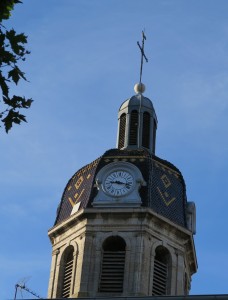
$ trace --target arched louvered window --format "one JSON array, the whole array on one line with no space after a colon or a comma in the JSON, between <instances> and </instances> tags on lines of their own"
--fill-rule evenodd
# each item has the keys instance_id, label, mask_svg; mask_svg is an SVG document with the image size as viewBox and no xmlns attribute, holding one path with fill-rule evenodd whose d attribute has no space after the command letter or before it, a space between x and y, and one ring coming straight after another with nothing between
<instances>
[{"instance_id":1,"label":"arched louvered window","mask_svg":"<svg viewBox=\"0 0 228 300\"><path fill-rule=\"evenodd\" d=\"M150 114L148 112L144 112L143 115L143 125L142 142L142 146L149 149L150 147Z\"/></svg>"},{"instance_id":2,"label":"arched louvered window","mask_svg":"<svg viewBox=\"0 0 228 300\"><path fill-rule=\"evenodd\" d=\"M124 147L125 142L125 138L126 122L126 114L124 114L126 113L122 114L120 118L119 129L119 135L118 148L120 149Z\"/></svg>"},{"instance_id":3,"label":"arched louvered window","mask_svg":"<svg viewBox=\"0 0 228 300\"><path fill-rule=\"evenodd\" d=\"M137 145L138 129L138 112L135 110L131 112L130 119L130 123L129 140L129 145Z\"/></svg>"},{"instance_id":4,"label":"arched louvered window","mask_svg":"<svg viewBox=\"0 0 228 300\"><path fill-rule=\"evenodd\" d=\"M153 285L152 291L152 295L154 296L165 295L169 295L170 293L170 284L171 276L170 271L171 259L169 251L164 247L160 246L156 248L156 253L154 261Z\"/></svg>"},{"instance_id":5,"label":"arched louvered window","mask_svg":"<svg viewBox=\"0 0 228 300\"><path fill-rule=\"evenodd\" d=\"M70 296L71 284L72 280L73 264L73 256L74 250L73 246L69 246L65 251L63 258L63 273L62 286L61 297L63 298L67 298Z\"/></svg>"},{"instance_id":6,"label":"arched louvered window","mask_svg":"<svg viewBox=\"0 0 228 300\"><path fill-rule=\"evenodd\" d=\"M110 237L105 240L103 244L103 253L101 271L100 279L99 292L112 293L122 293L123 289L124 276L125 258L125 253L126 243L121 237L115 236L114 237Z\"/></svg>"}]
</instances>

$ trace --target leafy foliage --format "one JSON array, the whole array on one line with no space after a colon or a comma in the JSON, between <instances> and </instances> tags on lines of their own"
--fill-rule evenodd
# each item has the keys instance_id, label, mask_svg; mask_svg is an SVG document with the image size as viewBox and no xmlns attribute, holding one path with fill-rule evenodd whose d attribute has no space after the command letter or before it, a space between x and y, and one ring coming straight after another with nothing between
<instances>
[{"instance_id":1,"label":"leafy foliage","mask_svg":"<svg viewBox=\"0 0 228 300\"><path fill-rule=\"evenodd\" d=\"M22 3L20 0L0 0L0 88L2 92L2 96L0 100L0 120L4 125L5 129L7 133L12 128L13 124L20 124L23 120L23 122L27 122L25 116L20 113L20 109L28 109L31 105L33 100L20 96L10 95L9 89L9 85L13 83L17 85L20 80L22 79L27 81L25 74L19 67L19 63L26 60L26 56L31 53L27 50L26 50L24 45L27 43L27 36L23 33L17 34L14 29L7 30L5 26L2 24L3 20L7 20L10 16L15 4Z\"/></svg>"}]
</instances>

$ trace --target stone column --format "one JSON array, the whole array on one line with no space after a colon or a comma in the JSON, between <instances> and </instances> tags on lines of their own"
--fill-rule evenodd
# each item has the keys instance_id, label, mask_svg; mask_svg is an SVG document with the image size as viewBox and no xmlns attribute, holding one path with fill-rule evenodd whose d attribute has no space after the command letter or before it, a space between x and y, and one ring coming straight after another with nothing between
<instances>
[{"instance_id":1,"label":"stone column","mask_svg":"<svg viewBox=\"0 0 228 300\"><path fill-rule=\"evenodd\" d=\"M153 284L154 267L155 254L152 250L151 248L150 260L150 264L149 277L148 285L149 283L148 290L148 296L152 296Z\"/></svg>"},{"instance_id":2,"label":"stone column","mask_svg":"<svg viewBox=\"0 0 228 300\"><path fill-rule=\"evenodd\" d=\"M136 240L135 254L134 269L134 278L133 276L134 283L133 281L134 287L134 294L135 296L139 296L142 295L141 286L142 261L142 257L144 250L143 241L143 237L141 234L136 237Z\"/></svg>"},{"instance_id":3,"label":"stone column","mask_svg":"<svg viewBox=\"0 0 228 300\"><path fill-rule=\"evenodd\" d=\"M180 250L176 250L175 252L177 260L176 261L176 291L175 295L184 295L184 269L185 271L184 264L184 259L183 254Z\"/></svg>"},{"instance_id":4,"label":"stone column","mask_svg":"<svg viewBox=\"0 0 228 300\"><path fill-rule=\"evenodd\" d=\"M99 287L99 283L101 268L102 250L101 239L102 241L101 236L96 236L96 238L93 243L94 245L93 258L92 256L93 264L93 270L94 268L93 275L93 282L91 282L91 286L92 286L91 290L92 294L91 296L96 296L98 292ZM101 235L103 235L102 233Z\"/></svg>"},{"instance_id":5,"label":"stone column","mask_svg":"<svg viewBox=\"0 0 228 300\"><path fill-rule=\"evenodd\" d=\"M93 250L93 237L90 233L86 233L84 239L84 252L82 256L82 264L81 281L80 286L79 297L88 297L91 292L91 280L93 277L94 267L93 254L92 256Z\"/></svg>"},{"instance_id":6,"label":"stone column","mask_svg":"<svg viewBox=\"0 0 228 300\"><path fill-rule=\"evenodd\" d=\"M48 294L48 298L50 298L51 299L56 297L56 293L57 283L58 277L56 275L57 268L57 264L58 254L61 252L59 251L61 250L57 249L52 252L52 259L50 275L49 283Z\"/></svg>"}]
</instances>

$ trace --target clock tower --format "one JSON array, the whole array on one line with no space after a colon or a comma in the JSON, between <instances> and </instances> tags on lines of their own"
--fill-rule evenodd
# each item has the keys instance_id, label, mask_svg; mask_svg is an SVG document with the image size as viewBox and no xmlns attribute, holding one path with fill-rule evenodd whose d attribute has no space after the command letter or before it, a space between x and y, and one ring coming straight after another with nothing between
<instances>
[{"instance_id":1,"label":"clock tower","mask_svg":"<svg viewBox=\"0 0 228 300\"><path fill-rule=\"evenodd\" d=\"M48 233L52 246L52 258L48 294L48 298L107 297L121 296L126 297L138 296L181 295L187 295L190 289L192 276L197 270L197 263L193 236L195 232L195 203L187 201L185 182L180 170L171 163L156 156L155 151L157 123L156 113L151 100L144 95L145 87L141 82L140 75L140 83L135 86L135 94L121 104L118 114L118 124L117 145L115 149L108 150L97 159L78 170L70 179L66 185L58 208L55 223ZM143 58L145 56L143 48L139 44Z\"/></svg>"}]
</instances>

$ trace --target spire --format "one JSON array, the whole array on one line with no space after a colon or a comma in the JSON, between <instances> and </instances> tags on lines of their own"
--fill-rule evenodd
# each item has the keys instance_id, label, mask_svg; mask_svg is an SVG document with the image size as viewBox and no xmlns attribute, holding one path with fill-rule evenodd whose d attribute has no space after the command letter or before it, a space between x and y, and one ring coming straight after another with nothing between
<instances>
[{"instance_id":1,"label":"spire","mask_svg":"<svg viewBox=\"0 0 228 300\"><path fill-rule=\"evenodd\" d=\"M145 91L145 85L141 82L142 76L143 63L144 59L148 62L147 58L144 51L144 42L146 39L144 32L142 32L142 46L137 42L141 52L140 80L140 82L135 85L134 90L136 94L122 104L119 110L118 117L118 129L117 144L117 148L122 149L148 149L153 155L155 152L156 135L157 123L157 119L155 111L152 103L150 99L146 98L143 94Z\"/></svg>"}]
</instances>

